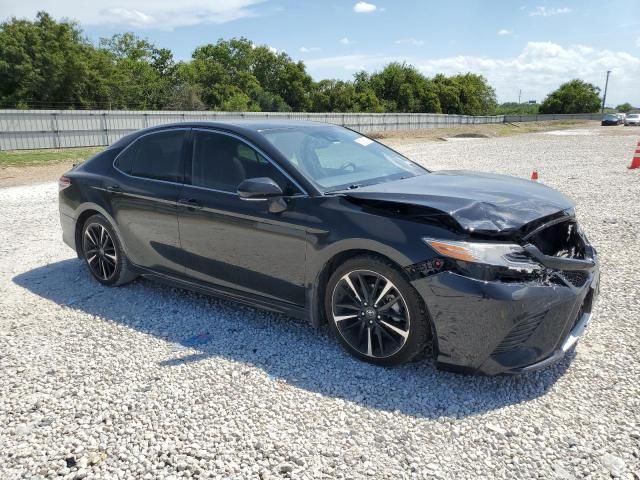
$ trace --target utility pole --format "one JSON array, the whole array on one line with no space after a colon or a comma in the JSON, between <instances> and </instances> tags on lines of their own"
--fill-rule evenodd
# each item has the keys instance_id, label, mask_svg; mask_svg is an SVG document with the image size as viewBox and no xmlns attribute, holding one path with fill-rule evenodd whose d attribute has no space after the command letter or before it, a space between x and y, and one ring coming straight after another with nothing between
<instances>
[{"instance_id":1,"label":"utility pole","mask_svg":"<svg viewBox=\"0 0 640 480\"><path fill-rule=\"evenodd\" d=\"M611 72L612 71L607 71L606 74L606 79L604 92L602 104L601 113L604 113L604 111L606 100L608 84L609 76Z\"/></svg>"},{"instance_id":2,"label":"utility pole","mask_svg":"<svg viewBox=\"0 0 640 480\"><path fill-rule=\"evenodd\" d=\"M519 93L518 100L518 104L522 103L521 102L521 97L522 91L520 88Z\"/></svg>"}]
</instances>

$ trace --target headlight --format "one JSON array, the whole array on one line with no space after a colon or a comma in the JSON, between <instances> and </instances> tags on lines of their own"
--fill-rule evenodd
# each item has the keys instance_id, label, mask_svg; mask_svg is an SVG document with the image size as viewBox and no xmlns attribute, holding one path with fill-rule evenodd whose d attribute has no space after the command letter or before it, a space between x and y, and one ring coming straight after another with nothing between
<instances>
[{"instance_id":1,"label":"headlight","mask_svg":"<svg viewBox=\"0 0 640 480\"><path fill-rule=\"evenodd\" d=\"M491 243L439 240L428 238L423 238L423 241L441 255L450 258L463 261L510 268L520 270L536 270L542 268L539 264L529 258L522 247L516 244Z\"/></svg>"}]
</instances>

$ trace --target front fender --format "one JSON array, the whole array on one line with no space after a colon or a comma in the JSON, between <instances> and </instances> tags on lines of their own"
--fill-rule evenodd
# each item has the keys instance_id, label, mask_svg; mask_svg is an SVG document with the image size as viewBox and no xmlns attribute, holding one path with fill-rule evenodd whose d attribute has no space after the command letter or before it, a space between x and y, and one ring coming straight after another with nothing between
<instances>
[{"instance_id":1,"label":"front fender","mask_svg":"<svg viewBox=\"0 0 640 480\"><path fill-rule=\"evenodd\" d=\"M313 254L307 257L307 277L306 300L308 314L310 322L315 328L324 323L323 312L324 299L322 298L323 286L328 280L327 267L337 256L351 252L355 255L369 253L386 257L402 268L415 262L401 252L383 243L367 238L350 238L341 240L326 246L320 250L313 251Z\"/></svg>"}]
</instances>

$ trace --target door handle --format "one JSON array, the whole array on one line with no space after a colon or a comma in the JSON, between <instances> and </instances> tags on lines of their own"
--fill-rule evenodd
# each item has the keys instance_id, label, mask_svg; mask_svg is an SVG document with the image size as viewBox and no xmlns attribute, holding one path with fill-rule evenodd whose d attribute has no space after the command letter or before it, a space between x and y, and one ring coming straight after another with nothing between
<instances>
[{"instance_id":1,"label":"door handle","mask_svg":"<svg viewBox=\"0 0 640 480\"><path fill-rule=\"evenodd\" d=\"M106 189L107 191L117 193L117 192L121 192L121 189L119 185L110 185L106 187Z\"/></svg>"},{"instance_id":2,"label":"door handle","mask_svg":"<svg viewBox=\"0 0 640 480\"><path fill-rule=\"evenodd\" d=\"M179 206L188 208L190 210L198 210L204 208L194 199L180 199L176 202Z\"/></svg>"}]
</instances>

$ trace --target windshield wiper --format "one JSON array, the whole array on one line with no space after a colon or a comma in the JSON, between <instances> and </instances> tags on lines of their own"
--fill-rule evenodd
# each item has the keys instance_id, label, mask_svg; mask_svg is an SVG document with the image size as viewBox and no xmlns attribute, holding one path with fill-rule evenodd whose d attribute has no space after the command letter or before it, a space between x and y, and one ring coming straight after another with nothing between
<instances>
[{"instance_id":1,"label":"windshield wiper","mask_svg":"<svg viewBox=\"0 0 640 480\"><path fill-rule=\"evenodd\" d=\"M328 194L336 193L347 190L351 190L359 188L366 185L358 184L353 184L346 187L334 190L326 191L323 193Z\"/></svg>"}]
</instances>

